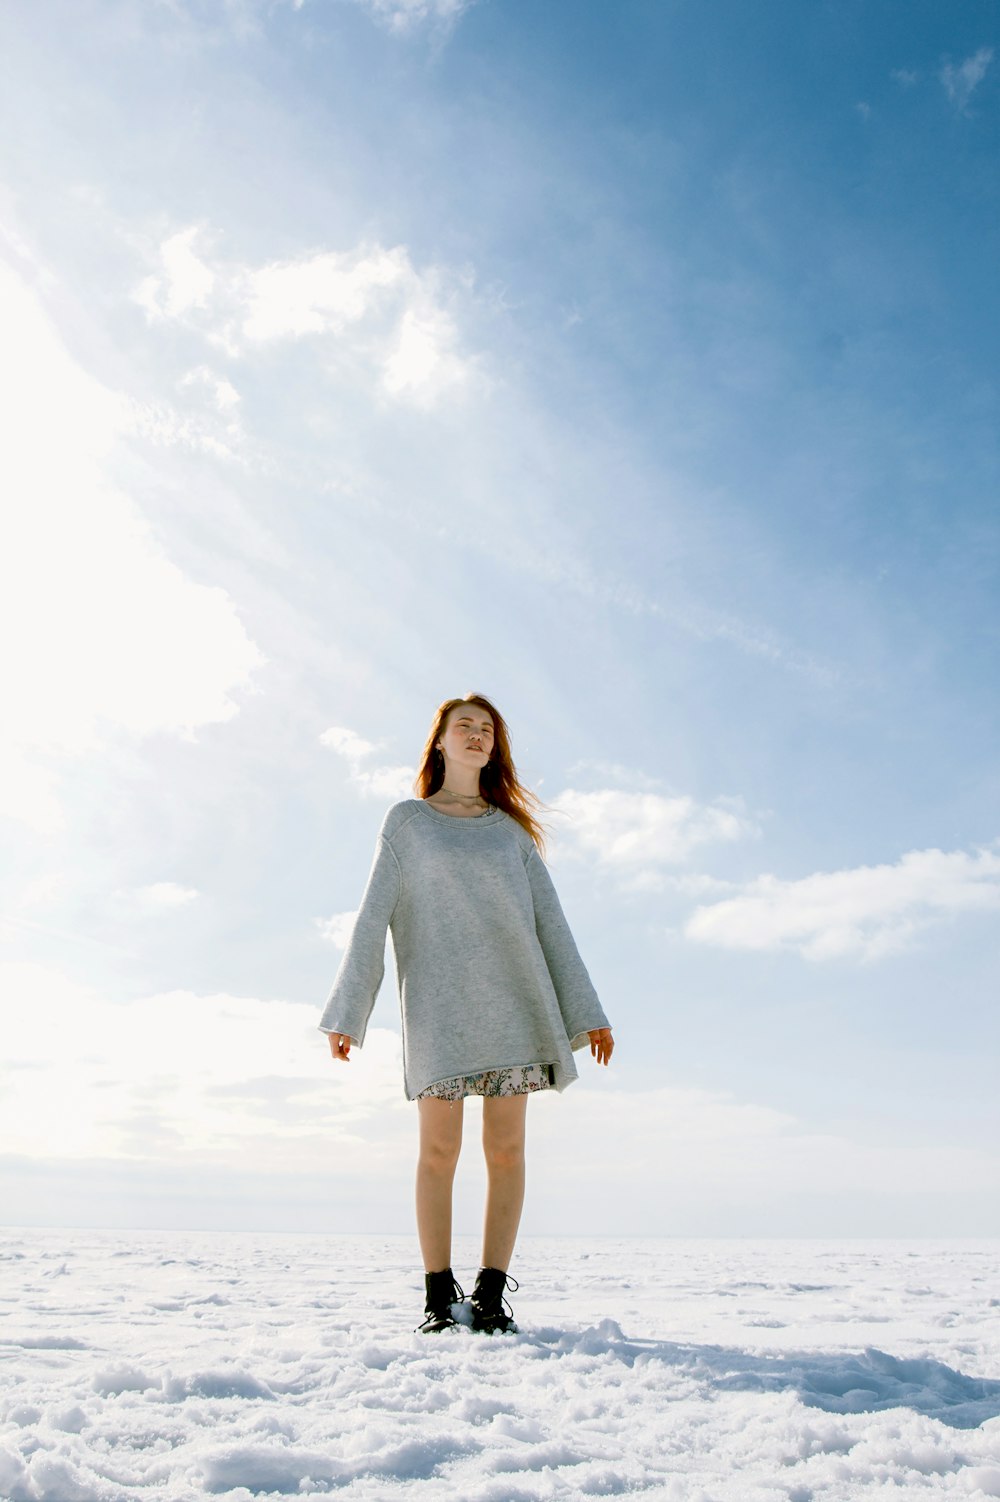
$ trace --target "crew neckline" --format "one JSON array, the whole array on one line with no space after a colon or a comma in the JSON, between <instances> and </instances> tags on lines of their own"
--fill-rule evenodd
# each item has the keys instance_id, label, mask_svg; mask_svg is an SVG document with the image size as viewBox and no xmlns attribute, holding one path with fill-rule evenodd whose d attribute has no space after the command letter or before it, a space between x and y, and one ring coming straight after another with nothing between
<instances>
[{"instance_id":1,"label":"crew neckline","mask_svg":"<svg viewBox=\"0 0 1000 1502\"><path fill-rule=\"evenodd\" d=\"M502 822L502 819L497 819L495 815L503 815L504 811L492 804L492 815L489 810L475 816L459 816L447 814L436 808L423 798L418 798L414 800L425 813L437 820L455 824L474 825L483 821L490 825Z\"/></svg>"}]
</instances>

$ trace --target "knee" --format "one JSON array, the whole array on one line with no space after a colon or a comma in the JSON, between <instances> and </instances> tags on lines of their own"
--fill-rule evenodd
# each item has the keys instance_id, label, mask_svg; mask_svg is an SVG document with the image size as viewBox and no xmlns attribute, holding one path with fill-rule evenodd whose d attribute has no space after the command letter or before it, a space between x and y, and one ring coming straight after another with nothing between
<instances>
[{"instance_id":1,"label":"knee","mask_svg":"<svg viewBox=\"0 0 1000 1502\"><path fill-rule=\"evenodd\" d=\"M438 1175L450 1175L455 1172L460 1152L460 1143L444 1142L435 1142L421 1144L419 1156L419 1166L423 1171Z\"/></svg>"},{"instance_id":2,"label":"knee","mask_svg":"<svg viewBox=\"0 0 1000 1502\"><path fill-rule=\"evenodd\" d=\"M487 1166L490 1171L509 1172L524 1166L524 1142L520 1139L500 1139L484 1139L483 1145Z\"/></svg>"}]
</instances>

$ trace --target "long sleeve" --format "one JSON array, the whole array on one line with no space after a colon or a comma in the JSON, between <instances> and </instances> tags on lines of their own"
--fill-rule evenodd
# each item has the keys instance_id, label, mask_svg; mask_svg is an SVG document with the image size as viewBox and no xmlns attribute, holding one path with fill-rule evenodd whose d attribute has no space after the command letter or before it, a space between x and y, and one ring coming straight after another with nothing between
<instances>
[{"instance_id":1,"label":"long sleeve","mask_svg":"<svg viewBox=\"0 0 1000 1502\"><path fill-rule=\"evenodd\" d=\"M372 865L351 936L323 1011L318 1027L326 1033L340 1033L350 1037L357 1046L362 1046L369 1018L384 977L384 958L386 935L401 889L401 879L397 860L384 835L380 832Z\"/></svg>"},{"instance_id":2,"label":"long sleeve","mask_svg":"<svg viewBox=\"0 0 1000 1502\"><path fill-rule=\"evenodd\" d=\"M536 930L557 997L571 1048L583 1046L590 1030L610 1026L576 945L547 867L535 849L528 853L526 868L533 899Z\"/></svg>"}]
</instances>

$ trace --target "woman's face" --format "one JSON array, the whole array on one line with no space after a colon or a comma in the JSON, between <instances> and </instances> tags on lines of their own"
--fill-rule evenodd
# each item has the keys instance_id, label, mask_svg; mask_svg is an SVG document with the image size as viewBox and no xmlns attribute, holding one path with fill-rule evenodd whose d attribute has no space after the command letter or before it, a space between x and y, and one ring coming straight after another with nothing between
<instances>
[{"instance_id":1,"label":"woman's face","mask_svg":"<svg viewBox=\"0 0 1000 1502\"><path fill-rule=\"evenodd\" d=\"M487 764L493 749L494 733L492 717L489 712L478 705L460 704L450 711L438 740L447 762L451 760L463 765L481 768Z\"/></svg>"}]
</instances>

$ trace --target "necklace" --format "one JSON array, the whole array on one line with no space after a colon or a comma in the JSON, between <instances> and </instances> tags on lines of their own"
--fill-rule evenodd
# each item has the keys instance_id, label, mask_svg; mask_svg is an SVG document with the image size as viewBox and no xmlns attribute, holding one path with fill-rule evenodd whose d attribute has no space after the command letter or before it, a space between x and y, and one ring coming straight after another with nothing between
<instances>
[{"instance_id":1,"label":"necklace","mask_svg":"<svg viewBox=\"0 0 1000 1502\"><path fill-rule=\"evenodd\" d=\"M477 793L473 795L461 795L442 785L441 791L446 792L451 798L464 802L479 801L482 797L481 793Z\"/></svg>"}]
</instances>

